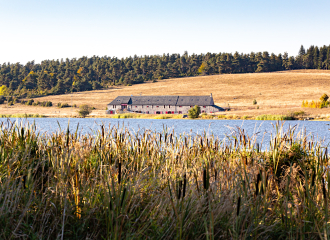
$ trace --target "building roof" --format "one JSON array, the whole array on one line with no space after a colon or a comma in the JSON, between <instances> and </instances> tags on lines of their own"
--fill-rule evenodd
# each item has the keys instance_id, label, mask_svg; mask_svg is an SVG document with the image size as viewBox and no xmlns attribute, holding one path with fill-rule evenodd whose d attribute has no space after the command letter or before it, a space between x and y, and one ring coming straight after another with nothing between
<instances>
[{"instance_id":1,"label":"building roof","mask_svg":"<svg viewBox=\"0 0 330 240\"><path fill-rule=\"evenodd\" d=\"M214 105L213 97L211 96L118 96L118 97L108 104L111 105L119 105L123 104L136 105L171 105L176 106L174 105L183 106L195 106L193 105L207 106Z\"/></svg>"},{"instance_id":2,"label":"building roof","mask_svg":"<svg viewBox=\"0 0 330 240\"><path fill-rule=\"evenodd\" d=\"M178 98L177 105L184 106L196 106L194 105L207 106L214 105L213 98L210 96L179 96Z\"/></svg>"}]
</instances>

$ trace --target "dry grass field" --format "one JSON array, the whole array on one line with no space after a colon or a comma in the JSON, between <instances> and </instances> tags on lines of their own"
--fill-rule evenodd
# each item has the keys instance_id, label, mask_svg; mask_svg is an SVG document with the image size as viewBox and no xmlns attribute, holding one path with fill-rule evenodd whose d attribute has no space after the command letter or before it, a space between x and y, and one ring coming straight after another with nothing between
<instances>
[{"instance_id":1,"label":"dry grass field","mask_svg":"<svg viewBox=\"0 0 330 240\"><path fill-rule=\"evenodd\" d=\"M284 114L291 111L305 111L307 115L316 117L319 116L327 117L330 112L328 108L320 109L301 108L301 104L303 100L319 100L320 96L324 93L330 94L330 71L326 70L294 70L268 73L228 74L163 80L130 86L113 87L109 89L61 95L36 98L35 101L52 101L55 106L59 102L78 105L87 104L96 107L92 115L103 115L107 104L119 95L208 95L212 93L216 104L221 107L231 106L231 111L220 114L228 114L240 116L246 115L251 116L266 114ZM6 105L0 105L0 113L5 114L36 113L50 116L55 115L61 115L66 116L76 114L77 109L65 108L60 109L54 106L49 108L26 106L17 104L8 108ZM259 109L252 103L255 98Z\"/></svg>"}]
</instances>

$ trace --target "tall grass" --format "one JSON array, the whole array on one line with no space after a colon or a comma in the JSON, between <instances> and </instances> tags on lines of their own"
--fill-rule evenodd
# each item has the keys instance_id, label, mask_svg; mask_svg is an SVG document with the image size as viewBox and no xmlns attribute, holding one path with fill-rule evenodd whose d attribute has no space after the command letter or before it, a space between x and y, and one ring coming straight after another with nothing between
<instances>
[{"instance_id":1,"label":"tall grass","mask_svg":"<svg viewBox=\"0 0 330 240\"><path fill-rule=\"evenodd\" d=\"M287 132L283 132L282 125L276 124L277 135L273 136L267 151L261 151L262 146L258 144L239 127L226 141L211 137L181 135L177 136L165 130L161 133L144 130L133 132L113 126L103 127L95 134L82 135L78 132L62 131L46 135L37 133L34 125L23 126L4 121L0 125L0 239L195 239L327 239L329 232L329 195L328 191L329 173L328 153L319 143L308 139L304 133L296 137L295 128L290 128Z\"/></svg>"},{"instance_id":2,"label":"tall grass","mask_svg":"<svg viewBox=\"0 0 330 240\"><path fill-rule=\"evenodd\" d=\"M293 120L293 117L285 115L260 115L255 118L257 120Z\"/></svg>"},{"instance_id":3,"label":"tall grass","mask_svg":"<svg viewBox=\"0 0 330 240\"><path fill-rule=\"evenodd\" d=\"M42 118L46 117L44 115L36 114L0 114L0 118Z\"/></svg>"}]
</instances>

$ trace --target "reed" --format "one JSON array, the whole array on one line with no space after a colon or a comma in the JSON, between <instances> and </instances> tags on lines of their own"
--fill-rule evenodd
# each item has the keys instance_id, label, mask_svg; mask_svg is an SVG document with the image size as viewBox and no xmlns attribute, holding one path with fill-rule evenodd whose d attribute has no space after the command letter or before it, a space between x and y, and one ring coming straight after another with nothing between
<instances>
[{"instance_id":1,"label":"reed","mask_svg":"<svg viewBox=\"0 0 330 240\"><path fill-rule=\"evenodd\" d=\"M81 135L78 128L75 132L59 131L49 134L39 134L34 125L24 125L8 121L0 122L0 239L207 239L326 239L329 234L328 217L329 206L328 195L329 170L328 153L321 143L308 138L305 133L296 133L294 127L284 132L282 123L278 123L274 126L278 133L273 136L267 151L262 151L253 138L247 135L244 129L237 128L232 135L223 140L205 134L196 136L186 135L177 135L164 129L161 133L145 130L134 132L114 126L101 126L97 133Z\"/></svg>"}]
</instances>

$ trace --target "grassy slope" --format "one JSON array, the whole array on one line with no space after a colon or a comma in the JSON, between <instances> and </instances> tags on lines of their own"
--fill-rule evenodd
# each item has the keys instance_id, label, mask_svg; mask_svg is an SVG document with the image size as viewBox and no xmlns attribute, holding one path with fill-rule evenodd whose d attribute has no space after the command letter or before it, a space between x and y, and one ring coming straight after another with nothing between
<instances>
[{"instance_id":1,"label":"grassy slope","mask_svg":"<svg viewBox=\"0 0 330 240\"><path fill-rule=\"evenodd\" d=\"M216 104L222 107L229 104L232 108L232 112L226 112L226 114L248 115L273 114L284 114L289 111L299 111L303 100L318 100L320 96L324 93L330 94L330 71L324 70L296 70L292 71L287 71L268 73L236 74L229 74L161 80L155 83L147 83L130 86L126 86L114 87L110 89L85 92L74 93L71 101L71 94L44 97L37 99L40 101L52 101L54 105L58 102L65 102L79 105L84 104L88 104L93 106L97 109L93 114L104 114L104 109L109 102L119 95L208 95L212 93ZM22 106L20 103L6 110L5 104L0 106L0 110L2 114L25 113L36 113L48 115L55 114L68 114L75 113L77 109L65 109ZM304 111L311 115L316 115L327 114L328 109L306 109L305 107ZM257 100L259 107L258 111L252 104L253 99Z\"/></svg>"}]
</instances>

